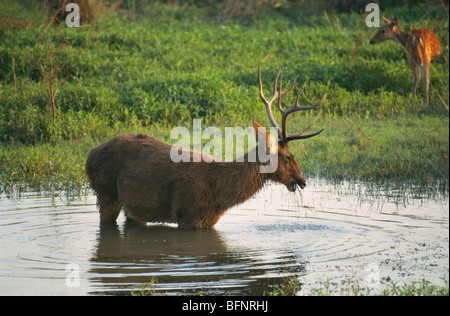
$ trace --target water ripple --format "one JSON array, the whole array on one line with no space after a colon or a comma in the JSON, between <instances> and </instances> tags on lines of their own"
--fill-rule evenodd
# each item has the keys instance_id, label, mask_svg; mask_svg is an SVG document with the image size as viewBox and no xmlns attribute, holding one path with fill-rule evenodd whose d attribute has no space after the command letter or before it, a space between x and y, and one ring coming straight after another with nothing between
<instances>
[{"instance_id":1,"label":"water ripple","mask_svg":"<svg viewBox=\"0 0 450 316\"><path fill-rule=\"evenodd\" d=\"M28 192L14 199L0 195L0 294L42 295L103 294L130 294L132 289L138 289L144 284L150 284L154 277L159 281L154 286L160 294L245 294L260 295L282 281L285 277L295 274L307 286L327 277L344 278L357 275L363 280L367 276L366 265L375 263L380 269L381 278L425 278L429 280L448 278L448 229L449 225L448 198L432 200L403 197L401 203L391 201L392 197L364 198L357 194L316 182L297 195L288 194L284 187L274 185L268 187L255 198L228 212L212 230L202 231L177 230L173 225L149 225L145 227L130 226L120 216L118 224L108 227L99 226L94 194L67 200L64 195ZM66 282L73 266L78 267L79 287Z\"/></svg>"}]
</instances>

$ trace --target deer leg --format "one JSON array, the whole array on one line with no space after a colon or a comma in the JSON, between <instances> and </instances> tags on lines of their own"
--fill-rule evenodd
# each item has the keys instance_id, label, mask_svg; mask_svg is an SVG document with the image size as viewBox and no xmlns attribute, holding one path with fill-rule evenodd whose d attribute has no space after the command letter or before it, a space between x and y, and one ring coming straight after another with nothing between
<instances>
[{"instance_id":1,"label":"deer leg","mask_svg":"<svg viewBox=\"0 0 450 316\"><path fill-rule=\"evenodd\" d=\"M414 96L415 94L417 89L418 83L420 79L420 74L419 67L415 61L411 59L410 58L409 65L411 70L412 78L412 92Z\"/></svg>"},{"instance_id":2,"label":"deer leg","mask_svg":"<svg viewBox=\"0 0 450 316\"><path fill-rule=\"evenodd\" d=\"M115 199L111 199L111 198L98 195L97 198L97 203L99 210L100 216L100 220L102 223L111 222L115 222L121 210L121 206L119 202Z\"/></svg>"},{"instance_id":3,"label":"deer leg","mask_svg":"<svg viewBox=\"0 0 450 316\"><path fill-rule=\"evenodd\" d=\"M420 78L420 73L418 67L414 67L416 68L412 69L412 94L415 95L416 93L416 92Z\"/></svg>"},{"instance_id":4,"label":"deer leg","mask_svg":"<svg viewBox=\"0 0 450 316\"><path fill-rule=\"evenodd\" d=\"M429 79L431 64L427 64L423 66L423 70L425 86L425 98L427 105L429 102Z\"/></svg>"},{"instance_id":5,"label":"deer leg","mask_svg":"<svg viewBox=\"0 0 450 316\"><path fill-rule=\"evenodd\" d=\"M141 221L134 217L133 212L130 212L125 206L124 208L124 212L126 219L126 225L131 227L135 226L139 226L146 227L147 225L145 221Z\"/></svg>"}]
</instances>

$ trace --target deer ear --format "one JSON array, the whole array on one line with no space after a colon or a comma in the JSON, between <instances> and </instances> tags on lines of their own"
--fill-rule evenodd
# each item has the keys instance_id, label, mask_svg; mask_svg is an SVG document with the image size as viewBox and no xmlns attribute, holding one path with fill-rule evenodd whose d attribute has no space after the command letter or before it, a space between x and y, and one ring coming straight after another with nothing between
<instances>
[{"instance_id":1,"label":"deer ear","mask_svg":"<svg viewBox=\"0 0 450 316\"><path fill-rule=\"evenodd\" d=\"M270 154L274 154L277 153L278 149L278 141L277 137L273 134L269 132L267 132L266 135L266 148Z\"/></svg>"},{"instance_id":2,"label":"deer ear","mask_svg":"<svg viewBox=\"0 0 450 316\"><path fill-rule=\"evenodd\" d=\"M268 154L273 154L277 152L278 148L278 140L276 136L271 133L266 131L266 129L253 120L253 126L254 128L256 141L260 144L265 146Z\"/></svg>"},{"instance_id":3,"label":"deer ear","mask_svg":"<svg viewBox=\"0 0 450 316\"><path fill-rule=\"evenodd\" d=\"M265 139L266 135L266 131L263 127L253 120L253 125L255 134L255 138L257 142L260 142Z\"/></svg>"},{"instance_id":4,"label":"deer ear","mask_svg":"<svg viewBox=\"0 0 450 316\"><path fill-rule=\"evenodd\" d=\"M391 21L385 17L383 15L382 18L384 21L385 25L387 25L391 24Z\"/></svg>"}]
</instances>

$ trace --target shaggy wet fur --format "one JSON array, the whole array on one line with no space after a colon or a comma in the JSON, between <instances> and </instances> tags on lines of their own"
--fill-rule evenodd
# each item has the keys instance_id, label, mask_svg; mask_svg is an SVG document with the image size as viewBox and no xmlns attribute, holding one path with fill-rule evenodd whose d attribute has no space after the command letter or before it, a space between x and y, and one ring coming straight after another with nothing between
<instances>
[{"instance_id":1,"label":"shaggy wet fur","mask_svg":"<svg viewBox=\"0 0 450 316\"><path fill-rule=\"evenodd\" d=\"M292 157L287 164L280 163L275 173L260 173L259 168L262 162L247 162L248 152L244 158L244 162L204 162L203 157L201 162L173 162L170 158L171 145L142 134L135 135L125 134L113 138L104 144L91 150L85 168L90 184L96 193L101 222L115 222L122 208L127 218L140 222L159 222L178 223L180 228L189 228L200 229L213 227L224 213L230 208L247 200L262 188L268 179L283 183L291 190L295 190L295 183L304 187L304 178ZM285 156L291 155L287 144L279 144L279 161L286 161ZM193 156L199 154L190 152L191 160ZM252 150L258 150L258 146Z\"/></svg>"}]
</instances>

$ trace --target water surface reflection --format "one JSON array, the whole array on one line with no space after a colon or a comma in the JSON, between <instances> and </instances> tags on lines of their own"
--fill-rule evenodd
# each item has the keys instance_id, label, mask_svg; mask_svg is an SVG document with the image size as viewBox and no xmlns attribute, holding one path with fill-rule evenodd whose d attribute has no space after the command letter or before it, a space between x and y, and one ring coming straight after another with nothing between
<instances>
[{"instance_id":1,"label":"water surface reflection","mask_svg":"<svg viewBox=\"0 0 450 316\"><path fill-rule=\"evenodd\" d=\"M95 293L117 293L121 291L128 293L132 287L141 284L150 284L154 276L158 281L156 288L163 293L180 294L245 294L262 295L264 290L268 290L268 285L277 284L283 276L290 275L303 270L301 263L296 260L296 256L286 248L277 249L277 254L266 255L264 249L255 249L251 252L241 249L239 245L228 247L220 232L215 229L201 231L191 230L180 230L174 227L159 225L152 225L144 227L126 221L123 226L115 225L100 225L98 236L96 250L91 259L92 267L89 271L91 281L95 286Z\"/></svg>"},{"instance_id":2,"label":"water surface reflection","mask_svg":"<svg viewBox=\"0 0 450 316\"><path fill-rule=\"evenodd\" d=\"M394 191L373 195L363 186L333 186L317 180L299 195L288 194L283 186L273 185L267 187L253 199L229 211L219 222L214 229L201 231L179 230L175 226L154 224L145 226L128 223L122 215L116 225L99 225L94 195L90 194L69 199L62 193L26 192L18 196L0 195L0 294L41 295L129 294L156 278L158 282L155 287L158 294L194 294L261 295L288 276L296 274L306 290L327 278L339 281L355 277L363 287L368 277L368 267L376 267L381 284L390 279L402 281L427 279L438 284L449 277L449 235L448 196L430 198L426 196L400 195ZM79 287L67 282L70 272L67 268L70 263L78 267Z\"/></svg>"}]
</instances>

